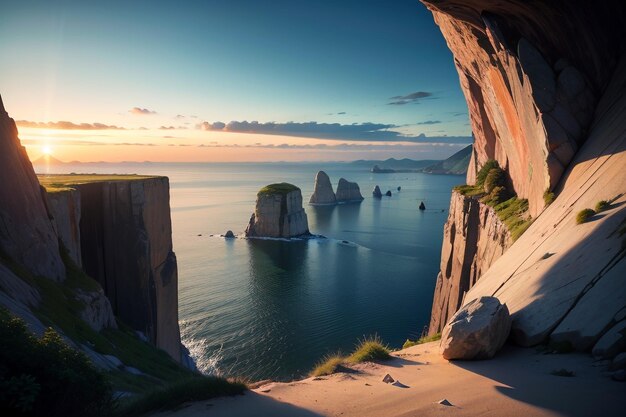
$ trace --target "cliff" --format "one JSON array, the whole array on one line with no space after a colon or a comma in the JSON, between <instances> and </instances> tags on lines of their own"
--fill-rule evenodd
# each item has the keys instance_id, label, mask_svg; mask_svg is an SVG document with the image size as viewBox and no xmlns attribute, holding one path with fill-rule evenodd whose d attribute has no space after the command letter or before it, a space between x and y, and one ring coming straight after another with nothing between
<instances>
[{"instance_id":1,"label":"cliff","mask_svg":"<svg viewBox=\"0 0 626 417\"><path fill-rule=\"evenodd\" d=\"M314 191L309 200L309 204L316 205L332 205L336 204L336 198L330 179L327 174L323 171L318 171L315 178Z\"/></svg>"},{"instance_id":2,"label":"cliff","mask_svg":"<svg viewBox=\"0 0 626 417\"><path fill-rule=\"evenodd\" d=\"M480 237L500 227L495 217L482 223L469 220L473 203L468 202L468 210L462 209L459 196L453 196L442 251L442 269L436 288L430 331L436 333L460 303L464 292L466 301L486 295L497 297L508 306L513 318L512 334L517 343L527 346L551 340L566 343L580 350L588 350L614 325L624 319L626 308L626 287L618 283L618 276L626 276L623 240L625 177L623 171L625 164L626 66L623 47L626 7L618 2L590 3L558 1L422 0L432 13L453 53L462 88L467 100L475 141L467 177L468 184L475 184L477 171L490 159L496 159L505 172L507 185L521 198L527 198L534 222L513 245L505 239L491 241L484 249L489 256L471 252L480 250ZM601 200L610 201L609 209L593 217L591 222L579 225L575 222L576 213L585 208L592 208ZM554 191L556 199L546 208L551 199L546 191Z\"/></svg>"},{"instance_id":3,"label":"cliff","mask_svg":"<svg viewBox=\"0 0 626 417\"><path fill-rule=\"evenodd\" d=\"M309 234L307 215L302 206L302 200L301 189L291 184L282 183L268 185L259 191L256 202L255 211L252 215L249 223L244 234L248 237L262 237L287 238L305 235Z\"/></svg>"},{"instance_id":4,"label":"cliff","mask_svg":"<svg viewBox=\"0 0 626 417\"><path fill-rule=\"evenodd\" d=\"M84 271L99 282L111 304L115 315L134 329L143 332L151 343L167 352L177 361L181 361L181 348L178 321L177 272L176 258L172 250L168 179L164 177L73 175L60 176L42 176L41 181L50 188L48 199L53 210L59 235L70 253L77 250ZM62 190L54 189L60 185Z\"/></svg>"},{"instance_id":5,"label":"cliff","mask_svg":"<svg viewBox=\"0 0 626 417\"><path fill-rule=\"evenodd\" d=\"M423 168L422 172L432 174L439 174L462 175L467 173L472 153L472 145L469 145L446 159L430 166Z\"/></svg>"},{"instance_id":6,"label":"cliff","mask_svg":"<svg viewBox=\"0 0 626 417\"><path fill-rule=\"evenodd\" d=\"M61 281L65 276L65 269L59 254L57 238L50 221L41 189L25 150L20 144L14 120L8 116L0 96L0 179L0 249L0 255L11 259L33 274Z\"/></svg>"},{"instance_id":7,"label":"cliff","mask_svg":"<svg viewBox=\"0 0 626 417\"><path fill-rule=\"evenodd\" d=\"M481 202L476 198L464 196L455 190L451 198L449 214L444 230L440 272L437 278L433 302L429 333L434 334L440 332L451 317L462 305L466 293L477 281L480 277L506 250L512 243L507 226L501 222L493 208Z\"/></svg>"},{"instance_id":8,"label":"cliff","mask_svg":"<svg viewBox=\"0 0 626 417\"><path fill-rule=\"evenodd\" d=\"M336 196L337 202L342 203L355 202L359 202L364 199L361 194L359 186L356 182L350 182L344 179L345 178L340 178L337 188Z\"/></svg>"}]
</instances>

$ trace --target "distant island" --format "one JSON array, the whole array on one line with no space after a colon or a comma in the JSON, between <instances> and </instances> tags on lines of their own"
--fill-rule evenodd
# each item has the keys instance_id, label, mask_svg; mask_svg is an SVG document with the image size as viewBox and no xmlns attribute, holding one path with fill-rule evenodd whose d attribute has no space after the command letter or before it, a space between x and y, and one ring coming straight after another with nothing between
<instances>
[{"instance_id":1,"label":"distant island","mask_svg":"<svg viewBox=\"0 0 626 417\"><path fill-rule=\"evenodd\" d=\"M370 172L380 174L391 173L420 172L434 174L463 175L467 173L472 151L472 144L444 160L413 160L405 158L400 160L392 158L382 161L373 161L361 160L353 162L355 164L373 166Z\"/></svg>"}]
</instances>

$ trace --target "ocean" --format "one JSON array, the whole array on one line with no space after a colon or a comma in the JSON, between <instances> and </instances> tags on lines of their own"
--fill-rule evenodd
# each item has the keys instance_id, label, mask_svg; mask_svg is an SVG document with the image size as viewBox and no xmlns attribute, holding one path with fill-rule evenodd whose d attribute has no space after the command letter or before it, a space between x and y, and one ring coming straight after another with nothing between
<instances>
[{"instance_id":1,"label":"ocean","mask_svg":"<svg viewBox=\"0 0 626 417\"><path fill-rule=\"evenodd\" d=\"M291 380L307 374L318 361L328 354L351 351L359 339L376 334L392 348L400 348L407 338L417 338L428 323L434 286L439 267L443 225L447 217L451 188L464 182L464 177L413 173L372 174L369 166L347 163L141 163L65 165L50 169L56 173L130 173L162 175L170 177L173 239L179 270L179 316L182 339L203 372L228 376L241 376L251 379ZM310 231L325 238L289 241L246 239L241 237L254 209L256 193L262 186L277 182L290 182L301 188ZM359 204L331 206L309 206L308 200L313 190L315 173L324 169L335 187L340 177L358 183L365 200ZM375 184L384 192L391 189L393 197L371 198ZM231 229L239 238L228 240L219 236ZM417 210L421 200L426 204L426 211Z\"/></svg>"}]
</instances>

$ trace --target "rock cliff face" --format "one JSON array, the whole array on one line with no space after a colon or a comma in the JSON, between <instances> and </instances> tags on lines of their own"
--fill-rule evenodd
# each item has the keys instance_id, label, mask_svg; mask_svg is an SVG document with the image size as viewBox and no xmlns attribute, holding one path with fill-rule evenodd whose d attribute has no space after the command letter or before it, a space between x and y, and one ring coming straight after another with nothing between
<instances>
[{"instance_id":1,"label":"rock cliff face","mask_svg":"<svg viewBox=\"0 0 626 417\"><path fill-rule=\"evenodd\" d=\"M518 195L529 200L530 212L534 218L544 207L542 196L545 190L556 186L580 145L585 141L597 101L607 86L619 57L624 31L624 7L613 2L570 2L563 0L548 1L448 0L422 0L431 11L454 56L462 87L466 97L475 140L474 149L467 176L469 183L473 183L478 169L489 159L496 159L507 172L513 187Z\"/></svg>"},{"instance_id":2,"label":"rock cliff face","mask_svg":"<svg viewBox=\"0 0 626 417\"><path fill-rule=\"evenodd\" d=\"M81 208L80 195L75 189L65 189L58 191L45 193L48 209L52 218L52 224L57 235L65 247L70 257L78 266L82 265L80 234L80 228Z\"/></svg>"},{"instance_id":3,"label":"rock cliff face","mask_svg":"<svg viewBox=\"0 0 626 417\"><path fill-rule=\"evenodd\" d=\"M493 222L483 223L474 233L470 224L448 220L442 255L442 277L438 280L430 331L438 331L450 314L460 289L470 285L465 301L485 296L495 296L508 306L513 319L512 334L518 344L531 345L550 340L570 343L577 349L588 350L609 330L624 320L626 315L626 288L618 277L626 276L623 236L626 184L623 168L626 164L626 63L622 41L625 37L626 5L618 2L602 2L461 0L422 0L434 16L453 54L468 104L475 142L466 182L474 183L478 169L489 159L496 159L507 174L509 183L518 195L529 200L530 212L536 221L498 260L495 255L506 249L493 246L492 259L474 274L464 275L463 260L454 259L461 249L452 238L461 226L467 252L472 236L494 226ZM573 220L580 209L594 207L599 200L611 201L611 208L581 226ZM547 189L554 190L558 198L546 209L542 196ZM453 196L450 217L463 212ZM457 264L457 272L447 275ZM445 291L446 283L453 291Z\"/></svg>"},{"instance_id":4,"label":"rock cliff face","mask_svg":"<svg viewBox=\"0 0 626 417\"><path fill-rule=\"evenodd\" d=\"M315 179L314 190L313 194L311 196L309 203L313 205L332 205L336 204L336 197L332 185L328 176L324 171L319 171L316 175Z\"/></svg>"},{"instance_id":5,"label":"rock cliff face","mask_svg":"<svg viewBox=\"0 0 626 417\"><path fill-rule=\"evenodd\" d=\"M0 237L0 251L33 274L61 281L65 276L65 269L60 257L57 237L50 221L41 189L25 150L20 144L15 123L6 113L0 96L0 179Z\"/></svg>"},{"instance_id":6,"label":"rock cliff face","mask_svg":"<svg viewBox=\"0 0 626 417\"><path fill-rule=\"evenodd\" d=\"M248 226L244 234L249 237L262 237L287 238L305 235L309 234L307 215L302 206L302 197L300 189L290 184L283 183L281 184L271 184L261 190L257 195L255 212L252 215Z\"/></svg>"},{"instance_id":7,"label":"rock cliff face","mask_svg":"<svg viewBox=\"0 0 626 417\"><path fill-rule=\"evenodd\" d=\"M117 316L133 328L143 332L153 344L167 352L177 361L181 361L180 335L178 322L177 275L176 258L172 250L168 179L163 177L126 181L107 181L75 185L81 201L80 238L83 270L101 284Z\"/></svg>"},{"instance_id":8,"label":"rock cliff face","mask_svg":"<svg viewBox=\"0 0 626 417\"><path fill-rule=\"evenodd\" d=\"M352 202L359 202L364 199L361 194L359 186L356 182L350 182L341 177L338 183L336 196L337 202L343 203Z\"/></svg>"},{"instance_id":9,"label":"rock cliff face","mask_svg":"<svg viewBox=\"0 0 626 417\"><path fill-rule=\"evenodd\" d=\"M429 333L433 334L440 332L448 321L461 306L466 292L476 283L479 278L506 250L512 243L508 229L499 219L492 207L454 191L452 194L448 219L444 227L444 235L442 251L440 272L437 278L433 303Z\"/></svg>"}]
</instances>

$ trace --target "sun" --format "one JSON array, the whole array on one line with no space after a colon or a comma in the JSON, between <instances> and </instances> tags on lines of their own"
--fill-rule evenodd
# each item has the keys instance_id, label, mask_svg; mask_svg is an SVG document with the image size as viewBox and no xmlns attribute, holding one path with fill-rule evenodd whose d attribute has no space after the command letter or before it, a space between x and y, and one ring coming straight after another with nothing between
<instances>
[{"instance_id":1,"label":"sun","mask_svg":"<svg viewBox=\"0 0 626 417\"><path fill-rule=\"evenodd\" d=\"M51 155L52 153L52 149L49 145L45 145L42 147L42 151L44 155Z\"/></svg>"}]
</instances>

